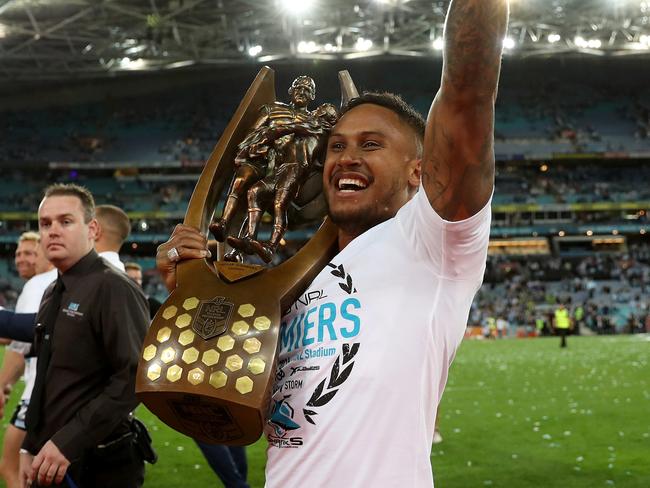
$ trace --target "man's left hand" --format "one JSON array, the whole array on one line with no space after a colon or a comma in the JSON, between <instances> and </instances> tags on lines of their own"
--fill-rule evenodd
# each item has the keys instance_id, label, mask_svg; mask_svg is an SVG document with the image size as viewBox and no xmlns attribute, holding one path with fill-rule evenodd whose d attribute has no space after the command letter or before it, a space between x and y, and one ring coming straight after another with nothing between
<instances>
[{"instance_id":1,"label":"man's left hand","mask_svg":"<svg viewBox=\"0 0 650 488\"><path fill-rule=\"evenodd\" d=\"M50 439L43 447L33 461L32 466L31 480L37 479L39 485L45 486L49 486L53 484L60 484L63 480L70 463L67 458L63 455L55 444Z\"/></svg>"}]
</instances>

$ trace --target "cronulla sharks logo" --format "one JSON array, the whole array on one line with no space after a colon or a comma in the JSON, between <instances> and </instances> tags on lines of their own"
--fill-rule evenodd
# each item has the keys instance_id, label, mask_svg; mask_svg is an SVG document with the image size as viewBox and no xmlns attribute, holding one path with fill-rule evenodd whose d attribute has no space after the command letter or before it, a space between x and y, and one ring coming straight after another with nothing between
<instances>
[{"instance_id":1,"label":"cronulla sharks logo","mask_svg":"<svg viewBox=\"0 0 650 488\"><path fill-rule=\"evenodd\" d=\"M288 435L293 431L299 429L300 425L294 421L295 410L288 401L291 395L286 395L280 400L276 400L273 405L268 422L273 429L273 434L267 436L270 444L280 448L296 448L304 444L302 437Z\"/></svg>"}]
</instances>

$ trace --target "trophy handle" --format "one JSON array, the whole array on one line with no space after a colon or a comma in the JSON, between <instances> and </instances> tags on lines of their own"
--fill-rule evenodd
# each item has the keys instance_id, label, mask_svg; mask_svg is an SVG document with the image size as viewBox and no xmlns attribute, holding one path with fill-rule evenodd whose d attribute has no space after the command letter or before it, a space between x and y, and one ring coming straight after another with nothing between
<instances>
[{"instance_id":1,"label":"trophy handle","mask_svg":"<svg viewBox=\"0 0 650 488\"><path fill-rule=\"evenodd\" d=\"M265 104L273 103L276 99L275 92L274 71L265 65L260 71L249 88L219 140L204 167L192 194L183 224L197 228L203 235L208 236L208 228L214 214L215 208L224 186L228 184L233 172L232 168L237 145L246 135L258 116L260 108ZM177 263L177 287L190 282L193 274L200 268L205 268L214 272L205 260L188 260Z\"/></svg>"},{"instance_id":2,"label":"trophy handle","mask_svg":"<svg viewBox=\"0 0 650 488\"><path fill-rule=\"evenodd\" d=\"M348 71L347 70L343 70L338 72L338 76L340 85L341 93L341 108L348 103L351 99L359 97L359 93Z\"/></svg>"}]
</instances>

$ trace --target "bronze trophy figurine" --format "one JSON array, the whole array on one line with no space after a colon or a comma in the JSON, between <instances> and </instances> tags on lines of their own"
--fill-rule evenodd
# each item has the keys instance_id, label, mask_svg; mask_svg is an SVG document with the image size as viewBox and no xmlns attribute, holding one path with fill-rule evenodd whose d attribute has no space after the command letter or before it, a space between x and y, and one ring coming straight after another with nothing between
<instances>
[{"instance_id":1,"label":"bronze trophy figurine","mask_svg":"<svg viewBox=\"0 0 650 488\"><path fill-rule=\"evenodd\" d=\"M271 269L239 262L242 253L257 254L268 262L287 227L287 208L318 165L315 156L317 149L336 120L336 110L327 103L310 112L307 107L314 94L313 79L298 77L290 88L291 104L276 102L273 71L265 66L256 77L205 165L190 200L184 223L195 227L206 235L209 227L220 241L226 240L235 248L230 261L187 260L177 263L177 286L157 313L145 339L136 379L136 392L144 404L166 424L187 435L205 442L238 445L250 444L260 437L267 414L273 378L282 310L288 308L336 252L337 229L327 218L308 243L287 261ZM244 193L249 203L240 235L228 237L226 233ZM275 219L269 242L261 242L256 238L263 209L269 209ZM342 103L358 95L347 72L341 72ZM215 207L226 184L232 180L223 215L211 225Z\"/></svg>"},{"instance_id":2,"label":"bronze trophy figurine","mask_svg":"<svg viewBox=\"0 0 650 488\"><path fill-rule=\"evenodd\" d=\"M287 228L287 211L290 204L297 196L302 184L313 169L316 162L315 153L318 147L326 141L328 132L337 120L337 112L332 104L323 104L311 113L307 104L315 99L315 83L310 77L300 76L294 80L288 92L291 97L290 104L276 102L262 106L261 114L250 133L238 146L238 153L234 163L237 169L228 194L222 217L209 226L217 241L224 242L227 230L245 193L248 204L247 217L238 237L228 237L227 241L235 251L226 255L226 260L241 261L241 252L259 255L265 262L269 263ZM273 229L270 241L263 243L257 240L258 227L263 213L272 203Z\"/></svg>"}]
</instances>

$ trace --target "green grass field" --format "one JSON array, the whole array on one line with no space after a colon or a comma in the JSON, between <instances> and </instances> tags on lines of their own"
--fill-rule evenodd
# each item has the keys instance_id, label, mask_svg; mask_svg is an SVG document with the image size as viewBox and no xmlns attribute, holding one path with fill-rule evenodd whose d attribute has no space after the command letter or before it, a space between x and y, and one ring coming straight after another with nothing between
<instances>
[{"instance_id":1,"label":"green grass field","mask_svg":"<svg viewBox=\"0 0 650 488\"><path fill-rule=\"evenodd\" d=\"M437 488L501 487L506 488L582 488L607 487L650 488L650 337L636 336L569 338L569 349L561 350L557 339L482 341L465 341L453 365L440 412L440 426L445 441L433 447L431 456ZM160 460L148 470L146 486L162 488L223 486L216 479L192 441L166 427L141 407L138 414L150 428ZM265 442L261 440L249 448L249 481L254 488L264 485ZM14 393L9 413L17 397Z\"/></svg>"}]
</instances>

